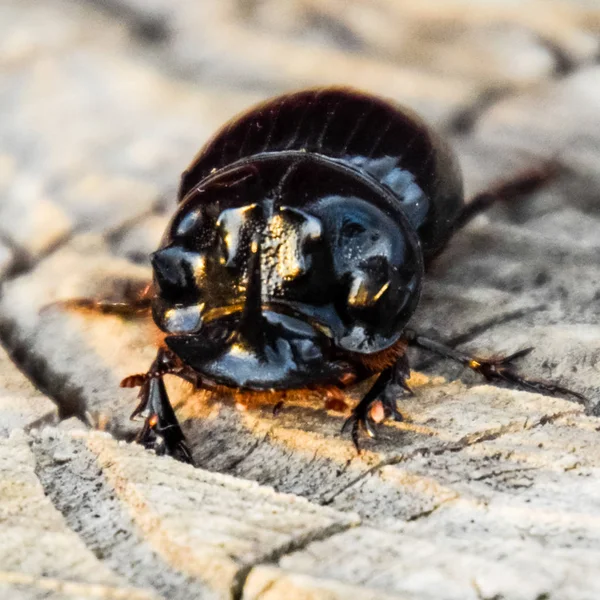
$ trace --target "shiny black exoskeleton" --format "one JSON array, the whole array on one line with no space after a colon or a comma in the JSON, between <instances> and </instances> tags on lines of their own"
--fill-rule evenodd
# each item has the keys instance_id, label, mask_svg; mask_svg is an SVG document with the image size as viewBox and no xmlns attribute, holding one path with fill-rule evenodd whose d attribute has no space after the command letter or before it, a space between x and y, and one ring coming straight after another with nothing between
<instances>
[{"instance_id":1,"label":"shiny black exoskeleton","mask_svg":"<svg viewBox=\"0 0 600 600\"><path fill-rule=\"evenodd\" d=\"M124 385L142 385L140 403L135 413L147 416L142 441L159 441L168 452L186 460L191 460L161 379L168 372L192 381L198 387L225 386L238 389L271 390L325 386L341 388L380 373L376 382L350 418L355 444L360 424L372 435L371 407L378 399L393 417L401 418L389 389L395 383L407 390L408 366L404 348L413 343L464 363L490 379L502 379L546 393L571 393L557 385L523 379L507 364L517 356L491 362L470 357L406 329L418 302L426 266L445 246L454 231L499 196L521 193L539 182L530 176L474 200L465 207L460 171L450 148L415 115L388 102L354 91L328 88L285 95L266 102L227 124L205 147L182 176L178 206L159 248L152 256L155 284L139 305L150 302L154 321L166 336L149 373L125 379Z\"/></svg>"},{"instance_id":2,"label":"shiny black exoskeleton","mask_svg":"<svg viewBox=\"0 0 600 600\"><path fill-rule=\"evenodd\" d=\"M326 90L298 93L270 101L229 124L204 149L183 176L178 209L158 251L152 256L157 294L153 302L153 319L167 335L166 345L207 381L243 388L263 389L299 387L320 382L335 383L361 355L381 352L396 344L418 303L425 262L444 245L464 204L459 170L448 148L415 117L378 99L346 91Z\"/></svg>"}]
</instances>

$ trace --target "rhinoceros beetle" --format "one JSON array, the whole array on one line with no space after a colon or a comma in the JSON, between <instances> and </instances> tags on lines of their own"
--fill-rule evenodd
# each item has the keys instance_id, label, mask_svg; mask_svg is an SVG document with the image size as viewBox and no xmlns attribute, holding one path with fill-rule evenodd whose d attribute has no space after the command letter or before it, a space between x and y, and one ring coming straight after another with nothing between
<instances>
[{"instance_id":1,"label":"rhinoceros beetle","mask_svg":"<svg viewBox=\"0 0 600 600\"><path fill-rule=\"evenodd\" d=\"M377 401L386 415L400 420L393 385L408 391L409 368L405 350L412 344L458 361L493 381L505 381L540 393L582 396L561 386L520 376L510 364L531 348L501 359L485 360L468 355L427 338L406 327L419 302L424 273L455 231L499 198L519 197L543 182L545 175L531 173L465 203L460 169L450 147L412 112L359 91L333 88L298 92L274 98L232 120L203 148L183 174L178 196L178 205L158 249L151 257L154 279L144 296L129 304L82 300L74 303L120 314L148 309L163 335L157 357L147 373L126 378L122 386L141 386L140 401L132 416L146 416L140 440L190 463L191 456L169 400L162 378L171 373L193 382L199 388L221 386L245 390L283 390L329 386L339 390L376 375L374 384L346 421L357 447L360 428L373 435L372 408Z\"/></svg>"}]
</instances>

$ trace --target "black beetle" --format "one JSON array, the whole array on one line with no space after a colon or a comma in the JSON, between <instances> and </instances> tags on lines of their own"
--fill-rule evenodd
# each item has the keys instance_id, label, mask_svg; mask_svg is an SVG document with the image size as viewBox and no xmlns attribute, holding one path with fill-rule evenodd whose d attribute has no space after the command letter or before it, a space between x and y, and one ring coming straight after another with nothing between
<instances>
[{"instance_id":1,"label":"black beetle","mask_svg":"<svg viewBox=\"0 0 600 600\"><path fill-rule=\"evenodd\" d=\"M410 374L405 349L410 343L459 361L490 380L506 381L541 393L581 396L553 383L524 379L509 364L531 348L502 359L477 359L419 335L406 327L418 304L425 270L456 230L497 199L522 195L545 181L546 173L531 173L465 204L460 170L450 147L410 111L369 95L352 90L332 88L299 92L271 99L228 123L202 150L182 176L177 208L159 248L151 257L155 280L144 296L128 304L76 299L72 304L123 314L151 308L154 321L165 335L156 359L147 373L126 378L122 386L141 386L140 401L133 415L147 416L140 440L187 461L192 461L161 378L174 373L200 387L222 386L248 390L280 390L324 386L340 389L379 373L375 383L348 419L356 447L360 425L373 436L371 408L380 401L387 415L401 420L390 386L395 383L410 392L406 382Z\"/></svg>"}]
</instances>

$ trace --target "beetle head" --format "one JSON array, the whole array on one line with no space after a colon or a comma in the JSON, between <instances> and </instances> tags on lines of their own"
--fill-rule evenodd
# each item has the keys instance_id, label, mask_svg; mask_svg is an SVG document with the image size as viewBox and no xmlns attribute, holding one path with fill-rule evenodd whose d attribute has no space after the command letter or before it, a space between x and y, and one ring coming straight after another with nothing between
<instances>
[{"instance_id":1,"label":"beetle head","mask_svg":"<svg viewBox=\"0 0 600 600\"><path fill-rule=\"evenodd\" d=\"M251 243L244 289L245 298L243 305L208 312L203 319L201 304L193 311L199 315L200 323L190 318L188 325L194 328L192 333L187 332L181 335L172 335L166 338L167 344L179 357L196 371L214 381L235 387L259 389L301 386L316 380L335 380L344 370L342 365L326 361L332 344L329 338L290 310L283 310L281 306L269 305L263 302L260 235L256 234ZM181 321L183 325L190 309L185 309Z\"/></svg>"}]
</instances>

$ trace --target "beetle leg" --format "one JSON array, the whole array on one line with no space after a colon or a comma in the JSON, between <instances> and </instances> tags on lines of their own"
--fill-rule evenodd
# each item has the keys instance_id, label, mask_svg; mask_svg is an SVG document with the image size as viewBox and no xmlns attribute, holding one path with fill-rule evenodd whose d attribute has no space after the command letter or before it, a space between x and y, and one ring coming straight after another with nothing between
<instances>
[{"instance_id":1,"label":"beetle leg","mask_svg":"<svg viewBox=\"0 0 600 600\"><path fill-rule=\"evenodd\" d=\"M47 306L53 306L57 305L67 309L84 310L110 315L115 315L132 318L147 315L150 308L150 300L142 300L135 302L115 302L106 300L89 298L74 298L63 301L59 301Z\"/></svg>"},{"instance_id":2,"label":"beetle leg","mask_svg":"<svg viewBox=\"0 0 600 600\"><path fill-rule=\"evenodd\" d=\"M405 391L412 395L413 393L406 382L410 374L410 370L406 355L402 355L393 366L389 367L382 371L373 385L364 397L353 410L351 415L345 422L342 428L342 433L350 427L353 442L358 452L360 452L359 439L359 432L362 427L369 437L375 437L374 425L375 421L372 414L372 410L379 401L383 410L383 415L378 421L391 417L395 421L404 421L403 417L397 407L397 393L392 389L392 385L398 385Z\"/></svg>"},{"instance_id":3,"label":"beetle leg","mask_svg":"<svg viewBox=\"0 0 600 600\"><path fill-rule=\"evenodd\" d=\"M410 396L414 396L414 393L406 381L410 378L410 367L407 355L403 353L393 366L392 378L391 383L401 387L404 392ZM404 421L402 414L397 410L397 393L388 385L384 391L382 401L384 409L386 412L386 417L390 417L397 421Z\"/></svg>"},{"instance_id":4,"label":"beetle leg","mask_svg":"<svg viewBox=\"0 0 600 600\"><path fill-rule=\"evenodd\" d=\"M117 315L126 318L130 318L143 317L148 315L151 308L152 290L152 284L147 284L140 290L135 290L131 288L126 289L123 293L123 298L118 301L96 298L72 298L53 302L43 307L42 312L56 306L67 309L89 311L109 315Z\"/></svg>"},{"instance_id":5,"label":"beetle leg","mask_svg":"<svg viewBox=\"0 0 600 600\"><path fill-rule=\"evenodd\" d=\"M392 376L392 369L388 368L382 371L371 388L359 403L355 406L350 417L345 422L341 430L343 434L350 426L352 439L357 451L360 452L359 440L358 439L361 426L370 438L375 437L375 432L373 428L373 421L370 415L370 410L373 404L383 392L390 381Z\"/></svg>"},{"instance_id":6,"label":"beetle leg","mask_svg":"<svg viewBox=\"0 0 600 600\"><path fill-rule=\"evenodd\" d=\"M147 375L146 379L142 384L139 396L140 402L131 415L132 419L141 414L146 416L144 426L137 437L137 441L146 447L154 448L158 455L165 453L182 461L193 464L193 459L185 442L185 438L169 400L163 380L164 375L176 372L172 359L166 351L161 348Z\"/></svg>"},{"instance_id":7,"label":"beetle leg","mask_svg":"<svg viewBox=\"0 0 600 600\"><path fill-rule=\"evenodd\" d=\"M460 229L475 217L489 208L495 203L500 201L504 202L518 199L531 194L556 177L559 172L559 165L554 162L549 162L541 167L524 172L510 180L504 182L491 189L478 194L467 203L458 217L455 228Z\"/></svg>"},{"instance_id":8,"label":"beetle leg","mask_svg":"<svg viewBox=\"0 0 600 600\"><path fill-rule=\"evenodd\" d=\"M441 356L458 362L484 376L486 380L493 382L505 382L527 390L552 396L563 395L583 404L587 404L588 400L581 394L562 386L549 381L530 379L518 374L512 363L516 360L525 356L532 351L533 347L523 349L505 357L496 357L485 359L470 355L423 336L412 330L405 330L405 337L410 344L433 352Z\"/></svg>"},{"instance_id":9,"label":"beetle leg","mask_svg":"<svg viewBox=\"0 0 600 600\"><path fill-rule=\"evenodd\" d=\"M148 391L145 387L154 378L161 378L165 375L170 374L175 374L180 375L181 367L174 357L173 353L163 348L160 348L156 358L151 365L150 370L145 373L134 374L126 377L120 382L120 387L128 388L141 387L140 393L138 395L140 402L129 418L133 420L139 415L146 411L149 396Z\"/></svg>"},{"instance_id":10,"label":"beetle leg","mask_svg":"<svg viewBox=\"0 0 600 600\"><path fill-rule=\"evenodd\" d=\"M185 379L188 379L182 371L181 364L176 359L173 353L161 347L155 360L152 364L150 370L145 373L134 374L126 377L120 382L120 387L128 388L141 387L148 381L153 378L158 378L168 374L173 374L178 375ZM134 417L138 414L134 412Z\"/></svg>"}]
</instances>

